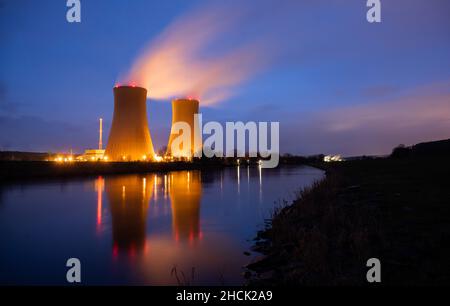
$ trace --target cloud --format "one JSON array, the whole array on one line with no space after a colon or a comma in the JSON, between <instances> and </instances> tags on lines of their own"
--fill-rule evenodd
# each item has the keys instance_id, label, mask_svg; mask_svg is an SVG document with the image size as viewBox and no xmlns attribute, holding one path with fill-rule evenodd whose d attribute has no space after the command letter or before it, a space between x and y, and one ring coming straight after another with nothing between
<instances>
[{"instance_id":1,"label":"cloud","mask_svg":"<svg viewBox=\"0 0 450 306\"><path fill-rule=\"evenodd\" d=\"M239 21L241 13L232 11L228 8L220 8L216 6L209 6L186 15L173 23L155 39L147 50L141 54L132 67L128 75L124 78L123 82L140 85L148 89L148 98L165 99L182 96L188 96L201 99L203 105L212 104L229 97L232 93L232 88L247 79L261 68L263 62L257 44L251 43L240 44L226 50L218 50L215 55L206 55L205 50L234 27Z\"/></svg>"},{"instance_id":2,"label":"cloud","mask_svg":"<svg viewBox=\"0 0 450 306\"><path fill-rule=\"evenodd\" d=\"M236 94L238 86L270 67L283 48L279 42L282 37L288 35L288 28L285 24L286 20L292 20L292 6L297 4L294 0L274 6L273 2L267 1L250 2L246 3L240 3L238 11L234 5L214 2L180 17L171 24L157 37L148 46L135 61L127 74L120 78L119 84L135 84L148 89L148 97L160 100L183 96L200 98L202 105L210 105L223 101Z\"/></svg>"},{"instance_id":3,"label":"cloud","mask_svg":"<svg viewBox=\"0 0 450 306\"><path fill-rule=\"evenodd\" d=\"M387 154L399 143L412 144L423 141L436 140L450 138L450 82L444 82L439 84L434 84L419 88L395 98L378 102L374 102L323 110L303 118L309 118L299 124L290 123L285 124L282 138L287 150L294 150L300 147L300 151L307 154L320 153L339 153L347 155L378 154ZM298 145L295 149L290 145L293 135L296 135Z\"/></svg>"},{"instance_id":4,"label":"cloud","mask_svg":"<svg viewBox=\"0 0 450 306\"><path fill-rule=\"evenodd\" d=\"M388 96L396 93L396 92L400 89L396 87L391 85L379 85L375 86L370 86L362 90L362 96L366 98L376 98Z\"/></svg>"}]
</instances>

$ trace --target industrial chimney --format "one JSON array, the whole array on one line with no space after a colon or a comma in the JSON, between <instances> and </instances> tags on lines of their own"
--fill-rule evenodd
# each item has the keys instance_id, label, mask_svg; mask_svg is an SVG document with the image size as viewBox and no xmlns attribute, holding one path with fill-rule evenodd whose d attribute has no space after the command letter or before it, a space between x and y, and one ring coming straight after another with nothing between
<instances>
[{"instance_id":1,"label":"industrial chimney","mask_svg":"<svg viewBox=\"0 0 450 306\"><path fill-rule=\"evenodd\" d=\"M146 106L147 89L133 86L116 86L114 89L114 115L105 154L109 160L116 161L121 161L150 160L154 158L154 150L148 126Z\"/></svg>"},{"instance_id":2,"label":"industrial chimney","mask_svg":"<svg viewBox=\"0 0 450 306\"><path fill-rule=\"evenodd\" d=\"M201 136L200 134L199 121L195 122L195 118L194 115L199 113L199 101L194 99L176 99L172 101L172 126L167 149L167 155L175 157L181 157L189 159L193 157L194 153L202 150ZM172 153L172 144L175 138L179 136L183 132L179 132L174 129L174 124L178 122L185 122L190 128L191 139L190 146L186 145L177 147ZM197 133L197 144L194 140Z\"/></svg>"}]
</instances>

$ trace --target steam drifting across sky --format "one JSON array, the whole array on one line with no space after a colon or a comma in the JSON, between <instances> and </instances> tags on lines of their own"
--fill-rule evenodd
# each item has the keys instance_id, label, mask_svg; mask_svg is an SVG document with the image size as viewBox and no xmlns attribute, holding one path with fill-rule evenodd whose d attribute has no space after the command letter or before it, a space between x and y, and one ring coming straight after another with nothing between
<instances>
[{"instance_id":1,"label":"steam drifting across sky","mask_svg":"<svg viewBox=\"0 0 450 306\"><path fill-rule=\"evenodd\" d=\"M209 105L222 101L235 93L237 86L265 68L270 61L271 53L263 44L261 38L265 31L259 32L257 37L236 41L232 33L241 29L248 29L247 25L252 18L249 14L249 10L242 9L238 11L222 4L209 6L197 9L179 18L171 24L156 38L149 45L133 64L131 69L120 83L133 84L144 87L148 90L148 97L152 99L165 100L176 97L190 97L200 99L202 105Z\"/></svg>"}]
</instances>

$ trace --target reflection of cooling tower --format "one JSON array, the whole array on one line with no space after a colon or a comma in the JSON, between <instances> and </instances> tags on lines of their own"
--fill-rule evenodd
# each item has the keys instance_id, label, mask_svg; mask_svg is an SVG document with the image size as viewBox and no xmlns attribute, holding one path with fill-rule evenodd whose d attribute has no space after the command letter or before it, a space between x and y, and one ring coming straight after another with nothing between
<instances>
[{"instance_id":1,"label":"reflection of cooling tower","mask_svg":"<svg viewBox=\"0 0 450 306\"><path fill-rule=\"evenodd\" d=\"M147 92L145 88L126 86L114 87L114 111L113 120L105 153L109 160L117 161L122 160L132 160L153 159L154 155L154 151L147 120L146 103Z\"/></svg>"},{"instance_id":2,"label":"reflection of cooling tower","mask_svg":"<svg viewBox=\"0 0 450 306\"><path fill-rule=\"evenodd\" d=\"M193 156L194 152L199 152L202 148L200 130L199 126L199 122L194 122L194 115L199 113L199 101L192 99L176 99L172 101L172 127L167 149L167 154L172 156L179 157L185 157L189 158ZM174 130L174 124L178 122L185 122L190 128L191 139L190 146L184 143L180 146L179 146L172 152L171 148L175 138L183 133ZM198 143L194 143L194 136L196 132L198 136Z\"/></svg>"},{"instance_id":3,"label":"reflection of cooling tower","mask_svg":"<svg viewBox=\"0 0 450 306\"><path fill-rule=\"evenodd\" d=\"M169 190L172 212L172 223L173 229L176 239L195 239L199 236L200 230L199 220L200 216L201 183L200 171L184 171L182 172L174 172L170 174L170 181Z\"/></svg>"},{"instance_id":4,"label":"reflection of cooling tower","mask_svg":"<svg viewBox=\"0 0 450 306\"><path fill-rule=\"evenodd\" d=\"M145 243L146 233L146 226L147 212L154 185L152 181L148 178L144 178L134 175L128 176L121 176L105 178L105 190L109 201L112 220L112 226L113 242L121 249L129 249L134 247L138 250L142 249Z\"/></svg>"}]
</instances>

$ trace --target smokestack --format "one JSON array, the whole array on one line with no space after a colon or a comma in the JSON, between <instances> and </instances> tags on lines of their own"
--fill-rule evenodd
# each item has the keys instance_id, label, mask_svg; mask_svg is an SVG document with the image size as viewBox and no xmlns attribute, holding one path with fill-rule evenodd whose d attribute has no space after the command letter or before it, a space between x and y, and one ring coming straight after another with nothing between
<instances>
[{"instance_id":1,"label":"smokestack","mask_svg":"<svg viewBox=\"0 0 450 306\"><path fill-rule=\"evenodd\" d=\"M99 150L102 150L102 118L100 118L99 121Z\"/></svg>"},{"instance_id":2,"label":"smokestack","mask_svg":"<svg viewBox=\"0 0 450 306\"><path fill-rule=\"evenodd\" d=\"M172 101L172 126L167 149L167 155L177 157L193 158L194 153L202 149L202 145L200 141L199 145L194 143L194 137L195 133L199 134L200 130L199 126L199 122L194 122L194 115L199 113L199 101L194 99L176 99ZM179 133L174 130L174 124L178 122L184 122L188 124L190 128L191 132L191 144L190 148L186 145L184 148L183 146L176 148L176 151L172 152L171 147L174 140L181 132ZM196 136L201 138L201 135Z\"/></svg>"},{"instance_id":3,"label":"smokestack","mask_svg":"<svg viewBox=\"0 0 450 306\"><path fill-rule=\"evenodd\" d=\"M146 105L147 90L145 88L132 86L116 86L114 89L114 112L113 119L105 154L109 160L117 161L128 160L126 161L145 160L154 159L154 151L147 120Z\"/></svg>"}]
</instances>

